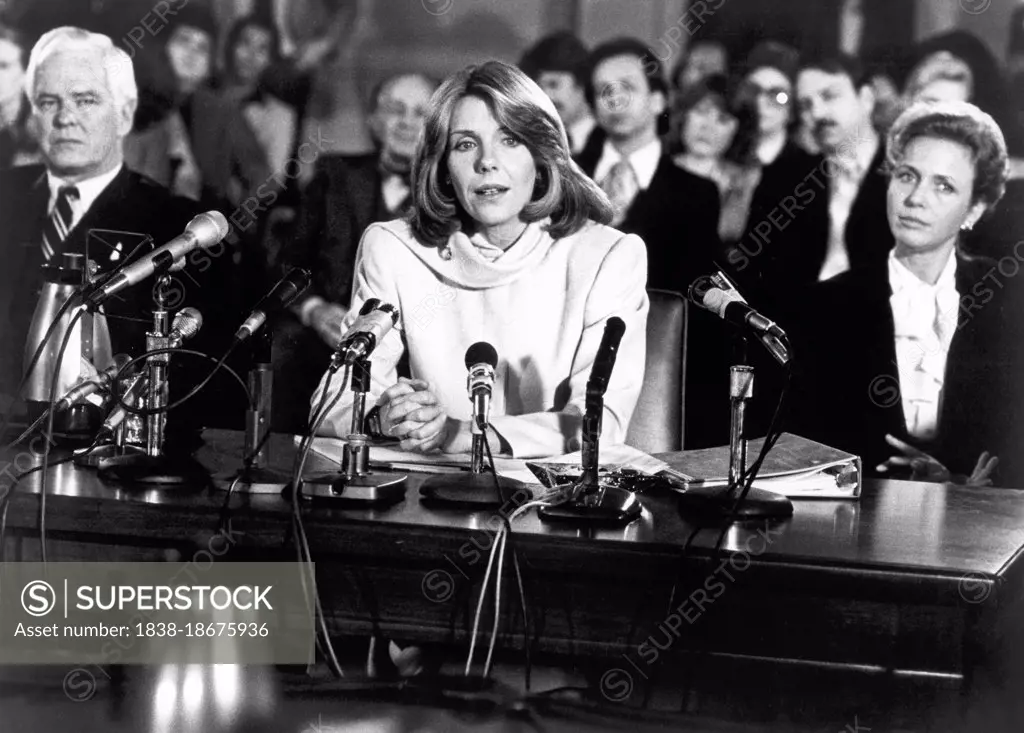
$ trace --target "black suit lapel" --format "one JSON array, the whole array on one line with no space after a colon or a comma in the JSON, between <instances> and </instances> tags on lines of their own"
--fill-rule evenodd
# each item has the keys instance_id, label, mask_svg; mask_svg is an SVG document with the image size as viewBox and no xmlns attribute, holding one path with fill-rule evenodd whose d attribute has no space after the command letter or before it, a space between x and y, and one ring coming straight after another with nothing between
<instances>
[{"instance_id":1,"label":"black suit lapel","mask_svg":"<svg viewBox=\"0 0 1024 733\"><path fill-rule=\"evenodd\" d=\"M89 232L97 227L99 222L119 218L109 215L123 205L130 183L131 171L123 164L121 169L93 202L82 218L70 232L64 244L64 251L86 254L104 270L110 262L110 251L101 245L102 240L98 241L95 237L89 238ZM154 243L155 247L164 243Z\"/></svg>"},{"instance_id":2,"label":"black suit lapel","mask_svg":"<svg viewBox=\"0 0 1024 733\"><path fill-rule=\"evenodd\" d=\"M607 137L602 128L595 126L591 132L584 147L575 158L578 165L587 175L592 177L595 171L604 147Z\"/></svg>"}]
</instances>

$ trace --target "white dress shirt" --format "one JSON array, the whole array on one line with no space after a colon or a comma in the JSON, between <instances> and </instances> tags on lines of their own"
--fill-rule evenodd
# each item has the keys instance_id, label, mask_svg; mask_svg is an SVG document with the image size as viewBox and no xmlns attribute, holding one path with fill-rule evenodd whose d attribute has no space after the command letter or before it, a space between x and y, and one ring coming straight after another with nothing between
<instances>
[{"instance_id":1,"label":"white dress shirt","mask_svg":"<svg viewBox=\"0 0 1024 733\"><path fill-rule=\"evenodd\" d=\"M626 158L636 175L640 190L645 190L649 187L660 161L662 153L662 145L659 139L656 139L625 157L609 141L605 141L601 156L595 169L593 180L599 184L608 176L613 166L619 161Z\"/></svg>"},{"instance_id":2,"label":"white dress shirt","mask_svg":"<svg viewBox=\"0 0 1024 733\"><path fill-rule=\"evenodd\" d=\"M936 435L949 350L958 323L959 301L955 278L957 262L952 252L935 286L923 282L890 252L888 264L889 281L892 292L890 300L895 326L895 347L902 403L908 434L928 440Z\"/></svg>"},{"instance_id":3,"label":"white dress shirt","mask_svg":"<svg viewBox=\"0 0 1024 733\"><path fill-rule=\"evenodd\" d=\"M47 211L51 214L56 203L59 190L66 186L75 186L79 192L77 200L71 199L71 205L73 217L69 232L78 224L95 201L121 170L122 164L110 171L73 184L54 176L51 172L47 171L47 178L50 194Z\"/></svg>"},{"instance_id":4,"label":"white dress shirt","mask_svg":"<svg viewBox=\"0 0 1024 733\"><path fill-rule=\"evenodd\" d=\"M849 269L848 244L845 240L846 228L853 205L858 195L862 183L880 144L879 138L875 135L859 141L851 155L849 149L840 150L838 154L829 154L831 176L829 198L829 235L825 259L819 274L819 280L826 280Z\"/></svg>"}]
</instances>

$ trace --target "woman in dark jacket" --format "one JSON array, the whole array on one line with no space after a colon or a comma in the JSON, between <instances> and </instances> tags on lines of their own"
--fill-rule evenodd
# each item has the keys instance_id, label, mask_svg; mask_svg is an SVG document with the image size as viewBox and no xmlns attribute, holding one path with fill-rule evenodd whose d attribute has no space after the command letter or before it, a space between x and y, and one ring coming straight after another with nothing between
<instances>
[{"instance_id":1,"label":"woman in dark jacket","mask_svg":"<svg viewBox=\"0 0 1024 733\"><path fill-rule=\"evenodd\" d=\"M795 341L800 365L793 430L814 439L862 456L865 473L916 480L989 484L997 460L988 452L998 447L1007 411L1012 408L1003 388L1005 365L1002 289L994 284L1000 273L996 262L966 255L960 247L961 237L1003 197L1007 175L1007 155L1004 137L993 119L972 104L951 102L915 105L902 114L889 133L887 156L890 179L887 201L888 218L896 243L886 263L849 271L813 287Z\"/></svg>"}]
</instances>

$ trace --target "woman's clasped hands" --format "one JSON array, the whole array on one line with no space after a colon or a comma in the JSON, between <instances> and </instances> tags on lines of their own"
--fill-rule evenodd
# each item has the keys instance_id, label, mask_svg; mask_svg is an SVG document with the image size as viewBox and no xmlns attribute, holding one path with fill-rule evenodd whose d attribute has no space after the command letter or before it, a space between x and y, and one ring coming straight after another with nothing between
<instances>
[{"instance_id":1,"label":"woman's clasped hands","mask_svg":"<svg viewBox=\"0 0 1024 733\"><path fill-rule=\"evenodd\" d=\"M430 384L423 380L401 377L396 384L384 391L378 401L381 431L384 435L399 439L399 447L403 450L425 453L436 449L446 453L468 453L472 442L469 421L462 421L449 417Z\"/></svg>"}]
</instances>

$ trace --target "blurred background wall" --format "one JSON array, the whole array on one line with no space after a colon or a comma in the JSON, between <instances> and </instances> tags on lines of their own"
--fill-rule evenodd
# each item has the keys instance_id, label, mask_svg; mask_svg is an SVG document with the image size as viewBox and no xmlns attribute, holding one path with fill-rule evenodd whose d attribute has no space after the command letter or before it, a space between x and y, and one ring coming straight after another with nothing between
<instances>
[{"instance_id":1,"label":"blurred background wall","mask_svg":"<svg viewBox=\"0 0 1024 733\"><path fill-rule=\"evenodd\" d=\"M320 70L314 107L315 119L337 150L353 152L370 146L360 121L367 91L377 80L398 70L417 69L440 77L471 62L492 58L515 62L526 47L548 32L566 28L574 30L591 46L616 35L633 35L646 40L670 68L692 38L711 37L722 40L738 59L760 38L773 36L804 49L855 46L862 57L901 57L918 38L960 27L980 35L999 58L1005 60L1013 10L1024 0L166 0L0 0L0 10L8 19L38 33L59 22L103 29L130 27L157 7L206 2L224 22L257 8L283 16L296 42L316 35L343 6L359 5L358 24L342 52ZM852 14L863 21L842 20Z\"/></svg>"}]
</instances>

